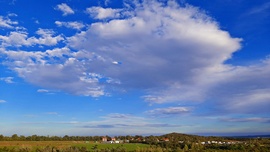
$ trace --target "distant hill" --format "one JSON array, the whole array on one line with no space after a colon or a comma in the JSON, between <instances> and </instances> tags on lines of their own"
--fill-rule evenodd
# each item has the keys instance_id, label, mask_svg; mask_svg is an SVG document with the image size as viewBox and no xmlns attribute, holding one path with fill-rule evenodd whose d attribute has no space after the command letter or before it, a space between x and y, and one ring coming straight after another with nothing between
<instances>
[{"instance_id":1,"label":"distant hill","mask_svg":"<svg viewBox=\"0 0 270 152\"><path fill-rule=\"evenodd\" d=\"M172 132L174 133L171 133L163 135L160 136L161 140L163 138L167 138L171 140L181 141L185 141L196 142L203 141L224 140L238 140L242 139L244 140L250 138L270 138L270 135L260 135L242 136L226 136L228 137L222 136L203 136L187 134Z\"/></svg>"},{"instance_id":2,"label":"distant hill","mask_svg":"<svg viewBox=\"0 0 270 152\"><path fill-rule=\"evenodd\" d=\"M270 135L250 135L246 136L231 136L229 137L238 138L270 138Z\"/></svg>"},{"instance_id":3,"label":"distant hill","mask_svg":"<svg viewBox=\"0 0 270 152\"><path fill-rule=\"evenodd\" d=\"M186 134L173 132L173 133L166 134L161 136L161 137L170 139L171 142L171 140L182 141L188 141L193 142L204 141L209 139L209 137L200 136L196 135Z\"/></svg>"}]
</instances>

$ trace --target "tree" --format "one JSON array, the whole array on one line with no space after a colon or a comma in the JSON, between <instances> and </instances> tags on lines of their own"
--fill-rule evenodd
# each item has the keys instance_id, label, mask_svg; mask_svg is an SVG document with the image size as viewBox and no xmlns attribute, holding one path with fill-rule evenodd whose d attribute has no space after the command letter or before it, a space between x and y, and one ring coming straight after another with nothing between
<instances>
[{"instance_id":1,"label":"tree","mask_svg":"<svg viewBox=\"0 0 270 152\"><path fill-rule=\"evenodd\" d=\"M13 141L17 141L19 138L17 134L13 134L11 138Z\"/></svg>"},{"instance_id":2,"label":"tree","mask_svg":"<svg viewBox=\"0 0 270 152\"><path fill-rule=\"evenodd\" d=\"M188 145L185 144L183 149L184 151L188 151L189 149Z\"/></svg>"},{"instance_id":3,"label":"tree","mask_svg":"<svg viewBox=\"0 0 270 152\"><path fill-rule=\"evenodd\" d=\"M4 139L4 137L1 133L0 137L0 141L3 141Z\"/></svg>"}]
</instances>

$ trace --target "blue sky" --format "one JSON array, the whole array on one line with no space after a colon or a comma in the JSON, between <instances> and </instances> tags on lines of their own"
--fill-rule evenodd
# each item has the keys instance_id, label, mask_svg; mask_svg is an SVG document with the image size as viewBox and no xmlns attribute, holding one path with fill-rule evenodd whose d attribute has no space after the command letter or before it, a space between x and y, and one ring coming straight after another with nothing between
<instances>
[{"instance_id":1,"label":"blue sky","mask_svg":"<svg viewBox=\"0 0 270 152\"><path fill-rule=\"evenodd\" d=\"M100 0L95 1L75 0L46 0L41 1L27 0L0 0L0 119L0 134L7 135L17 134L22 135L119 135L136 134L145 135L175 132L205 135L237 135L270 134L270 128L270 76L270 62L269 58L270 48L270 3L266 0L253 0L249 1L239 0L212 0L183 0L179 1L147 0L136 1Z\"/></svg>"}]
</instances>

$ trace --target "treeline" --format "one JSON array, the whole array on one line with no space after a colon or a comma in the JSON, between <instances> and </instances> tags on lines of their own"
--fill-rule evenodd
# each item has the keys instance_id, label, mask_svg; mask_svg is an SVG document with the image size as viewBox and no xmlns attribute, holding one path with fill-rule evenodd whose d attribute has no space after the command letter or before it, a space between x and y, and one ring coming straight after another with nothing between
<instances>
[{"instance_id":1,"label":"treeline","mask_svg":"<svg viewBox=\"0 0 270 152\"><path fill-rule=\"evenodd\" d=\"M5 136L0 134L0 141L102 141L102 138L106 137L109 142L113 138L117 140L127 141L136 143L146 143L155 145L163 141L170 141L170 143L178 142L193 143L198 143L208 141L248 141L264 139L270 139L270 138L241 138L225 137L207 136L209 137L202 136L192 135L177 133L169 133L171 134L167 134L158 136L152 136L154 135L149 136L133 135L135 136L130 135L124 136L115 136L111 137L106 135L107 136L67 136L69 135L61 136L45 136L35 135L27 136L14 134L11 136Z\"/></svg>"},{"instance_id":2,"label":"treeline","mask_svg":"<svg viewBox=\"0 0 270 152\"><path fill-rule=\"evenodd\" d=\"M69 135L61 136L43 136L35 135L27 136L14 134L11 136L6 136L0 135L0 141L98 141L102 140L102 136L67 136Z\"/></svg>"},{"instance_id":3,"label":"treeline","mask_svg":"<svg viewBox=\"0 0 270 152\"><path fill-rule=\"evenodd\" d=\"M194 135L190 135L177 133L171 133L169 134L158 136L145 136L137 135L133 136L129 135L125 136L115 136L111 137L106 135L107 136L67 136L69 135L61 136L45 136L35 135L27 136L14 134L11 136L5 136L0 134L0 141L101 141L103 137L106 137L109 142L113 137L114 139L132 142L146 142L151 144L155 144L166 139L170 141L176 141L195 142L206 141L211 140L209 141L216 140L230 140L232 139L221 137L207 137Z\"/></svg>"},{"instance_id":4,"label":"treeline","mask_svg":"<svg viewBox=\"0 0 270 152\"><path fill-rule=\"evenodd\" d=\"M175 133L173 133L164 135L158 136L142 136L138 135L132 136L117 136L111 137L105 136L108 140L112 140L114 138L117 140L123 140L124 142L135 143L140 143L149 144L151 148L141 148L139 146L136 152L156 152L160 151L171 152L194 152L198 151L207 152L211 151L222 152L228 151L241 152L270 152L270 138L237 138L215 137L208 137ZM0 141L92 141L101 142L104 136L67 136L69 135L61 136L40 136L36 135L28 136L24 136L15 134L11 136L6 136L0 135ZM102 149L98 149L97 147L93 147L91 150L83 147L71 147L63 149L58 149L54 147L44 147L37 150L35 150L41 152L46 151L59 152L78 151L91 152L89 151L100 152L106 151L109 152L123 152L127 151L125 148L121 147ZM13 147L0 147L0 152L5 151L12 151L17 152L29 151L29 149L14 148L13 151L9 149ZM219 141L225 142L226 141L232 144L218 144ZM207 144L201 144L206 141L213 143Z\"/></svg>"}]
</instances>

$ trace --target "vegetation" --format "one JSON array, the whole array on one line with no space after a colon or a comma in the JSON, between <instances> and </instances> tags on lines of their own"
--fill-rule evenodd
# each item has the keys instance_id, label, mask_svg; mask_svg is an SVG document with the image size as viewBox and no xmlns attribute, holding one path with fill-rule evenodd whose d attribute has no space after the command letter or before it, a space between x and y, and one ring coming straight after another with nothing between
<instances>
[{"instance_id":1,"label":"vegetation","mask_svg":"<svg viewBox=\"0 0 270 152\"><path fill-rule=\"evenodd\" d=\"M241 152L266 152L270 151L270 138L249 138L207 137L174 133L158 136L145 136L145 137L137 135L135 136L119 136L113 137L117 140L121 140L121 143L113 144L106 143L102 142L103 136L65 136L61 137L55 136L39 136L35 135L24 137L26 136L19 136L15 134L10 137L6 136L0 135L0 152L124 152L128 151L137 152L195 152ZM112 140L112 137L106 136L108 140Z\"/></svg>"}]
</instances>

